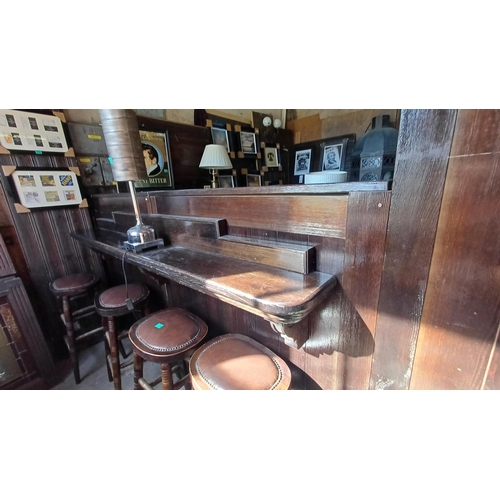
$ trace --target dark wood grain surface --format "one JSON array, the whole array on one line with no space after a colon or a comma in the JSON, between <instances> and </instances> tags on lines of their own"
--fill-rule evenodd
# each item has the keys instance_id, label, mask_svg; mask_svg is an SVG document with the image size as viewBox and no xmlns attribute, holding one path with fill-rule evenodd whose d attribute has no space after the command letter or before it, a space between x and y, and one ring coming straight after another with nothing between
<instances>
[{"instance_id":1,"label":"dark wood grain surface","mask_svg":"<svg viewBox=\"0 0 500 500\"><path fill-rule=\"evenodd\" d=\"M409 389L413 360L415 351L437 225L456 116L456 110L403 110L399 135L394 181L389 216L387 238L376 329L376 340L370 385L374 389Z\"/></svg>"},{"instance_id":2,"label":"dark wood grain surface","mask_svg":"<svg viewBox=\"0 0 500 500\"><path fill-rule=\"evenodd\" d=\"M337 281L335 277L324 273L314 272L306 275L282 270L206 252L195 251L181 247L172 246L139 254L128 252L121 246L104 243L93 237L91 233L71 233L77 241L90 248L141 267L152 273L160 275L201 292L212 296L277 323L293 324L299 321L321 302L335 286Z\"/></svg>"},{"instance_id":3,"label":"dark wood grain surface","mask_svg":"<svg viewBox=\"0 0 500 500\"><path fill-rule=\"evenodd\" d=\"M480 389L487 374L492 350L496 347L498 327L500 323L500 182L500 112L496 110L465 110L459 112L452 152L459 154L450 158L423 312L410 389ZM490 382L495 380L495 374L491 373Z\"/></svg>"}]
</instances>

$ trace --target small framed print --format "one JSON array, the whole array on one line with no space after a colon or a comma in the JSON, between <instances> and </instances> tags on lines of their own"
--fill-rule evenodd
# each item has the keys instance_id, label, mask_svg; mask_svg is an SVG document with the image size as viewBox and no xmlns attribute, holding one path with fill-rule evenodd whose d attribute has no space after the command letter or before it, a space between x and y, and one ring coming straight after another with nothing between
<instances>
[{"instance_id":1,"label":"small framed print","mask_svg":"<svg viewBox=\"0 0 500 500\"><path fill-rule=\"evenodd\" d=\"M235 187L234 177L229 175L220 175L216 178L218 178L218 182L219 188L230 188Z\"/></svg>"},{"instance_id":2,"label":"small framed print","mask_svg":"<svg viewBox=\"0 0 500 500\"><path fill-rule=\"evenodd\" d=\"M255 133L243 131L239 133L240 135L241 151L245 154L257 154L257 150L256 137Z\"/></svg>"},{"instance_id":3,"label":"small framed print","mask_svg":"<svg viewBox=\"0 0 500 500\"><path fill-rule=\"evenodd\" d=\"M264 150L264 163L266 167L279 167L278 149L277 148L269 147L265 147Z\"/></svg>"},{"instance_id":4,"label":"small framed print","mask_svg":"<svg viewBox=\"0 0 500 500\"><path fill-rule=\"evenodd\" d=\"M229 142L228 133L226 129L212 127L211 129L212 139L213 144L221 145L225 146L228 153L230 153L230 147Z\"/></svg>"},{"instance_id":5,"label":"small framed print","mask_svg":"<svg viewBox=\"0 0 500 500\"><path fill-rule=\"evenodd\" d=\"M260 175L252 174L247 174L246 177L247 187L257 187L261 186L261 177Z\"/></svg>"},{"instance_id":6,"label":"small framed print","mask_svg":"<svg viewBox=\"0 0 500 500\"><path fill-rule=\"evenodd\" d=\"M307 149L305 150L296 151L295 158L294 175L300 175L304 174L309 173L311 165L312 149Z\"/></svg>"},{"instance_id":7,"label":"small framed print","mask_svg":"<svg viewBox=\"0 0 500 500\"><path fill-rule=\"evenodd\" d=\"M329 143L325 143L321 144L321 153L320 166L322 171L333 170L345 170L345 162L348 139L344 139L339 141L333 141Z\"/></svg>"},{"instance_id":8,"label":"small framed print","mask_svg":"<svg viewBox=\"0 0 500 500\"><path fill-rule=\"evenodd\" d=\"M12 173L12 178L18 194L20 204L27 208L35 208L74 205L78 205L82 203L82 199L76 174L71 171L21 171L17 170Z\"/></svg>"}]
</instances>

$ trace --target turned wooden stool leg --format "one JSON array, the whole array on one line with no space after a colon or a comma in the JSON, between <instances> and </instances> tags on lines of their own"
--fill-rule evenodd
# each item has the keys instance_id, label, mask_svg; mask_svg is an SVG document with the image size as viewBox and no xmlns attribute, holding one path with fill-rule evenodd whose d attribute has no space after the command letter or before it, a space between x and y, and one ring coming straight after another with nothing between
<instances>
[{"instance_id":1,"label":"turned wooden stool leg","mask_svg":"<svg viewBox=\"0 0 500 500\"><path fill-rule=\"evenodd\" d=\"M165 390L172 390L173 388L173 384L171 367L169 363L161 363L161 367L162 389Z\"/></svg>"},{"instance_id":2,"label":"turned wooden stool leg","mask_svg":"<svg viewBox=\"0 0 500 500\"><path fill-rule=\"evenodd\" d=\"M134 390L140 390L142 389L140 383L139 385L139 381L143 376L143 360L141 357L134 353L133 357L134 375Z\"/></svg>"},{"instance_id":3,"label":"turned wooden stool leg","mask_svg":"<svg viewBox=\"0 0 500 500\"><path fill-rule=\"evenodd\" d=\"M73 368L74 376L76 384L79 384L81 380L80 375L78 359L77 351L75 343L73 324L69 298L70 297L64 296L62 298L63 307L63 311L65 322L67 337L69 353Z\"/></svg>"},{"instance_id":4,"label":"turned wooden stool leg","mask_svg":"<svg viewBox=\"0 0 500 500\"><path fill-rule=\"evenodd\" d=\"M108 326L107 318L102 317L102 325L104 333L105 360L108 375L108 379L111 383L113 380L113 376L111 368L111 355L109 343L109 334L107 330Z\"/></svg>"},{"instance_id":5,"label":"turned wooden stool leg","mask_svg":"<svg viewBox=\"0 0 500 500\"><path fill-rule=\"evenodd\" d=\"M115 390L121 390L121 384L120 361L119 356L117 335L115 322L114 317L108 317L108 328L110 347L111 355L111 359L113 378L114 386Z\"/></svg>"}]
</instances>

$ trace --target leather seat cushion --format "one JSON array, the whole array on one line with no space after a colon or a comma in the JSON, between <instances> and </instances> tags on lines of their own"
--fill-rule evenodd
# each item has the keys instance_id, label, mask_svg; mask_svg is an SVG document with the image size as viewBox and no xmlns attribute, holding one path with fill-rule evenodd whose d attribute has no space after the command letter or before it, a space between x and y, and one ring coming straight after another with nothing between
<instances>
[{"instance_id":1,"label":"leather seat cushion","mask_svg":"<svg viewBox=\"0 0 500 500\"><path fill-rule=\"evenodd\" d=\"M58 278L51 283L51 287L53 291L58 292L66 292L70 293L74 291L91 285L95 283L96 279L94 275L89 273L78 273Z\"/></svg>"},{"instance_id":2,"label":"leather seat cushion","mask_svg":"<svg viewBox=\"0 0 500 500\"><path fill-rule=\"evenodd\" d=\"M204 338L206 331L206 325L195 317L191 315L186 311L174 308L159 311L151 315L144 321L139 324L135 333L137 339L154 352L169 354L173 354L184 351L195 345Z\"/></svg>"},{"instance_id":3,"label":"leather seat cushion","mask_svg":"<svg viewBox=\"0 0 500 500\"><path fill-rule=\"evenodd\" d=\"M130 284L126 285L119 285L106 290L99 295L99 303L102 307L113 308L124 307L126 298L130 298L133 304L148 296L149 292L148 288L141 284Z\"/></svg>"},{"instance_id":4,"label":"leather seat cushion","mask_svg":"<svg viewBox=\"0 0 500 500\"><path fill-rule=\"evenodd\" d=\"M221 336L200 347L193 357L194 365L192 369L203 382L207 385L206 389L225 390L273 390L279 385L283 378L283 362L268 349L249 338L242 335L231 334Z\"/></svg>"}]
</instances>

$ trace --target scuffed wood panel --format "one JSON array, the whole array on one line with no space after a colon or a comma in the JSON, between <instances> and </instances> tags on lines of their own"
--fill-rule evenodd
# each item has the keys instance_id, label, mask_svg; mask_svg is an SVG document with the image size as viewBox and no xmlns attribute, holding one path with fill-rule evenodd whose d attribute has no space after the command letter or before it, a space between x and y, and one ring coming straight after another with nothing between
<instances>
[{"instance_id":1,"label":"scuffed wood panel","mask_svg":"<svg viewBox=\"0 0 500 500\"><path fill-rule=\"evenodd\" d=\"M456 116L456 110L403 110L402 115L388 225L387 238L376 329L376 339L370 384L371 389L408 389L409 385L431 259Z\"/></svg>"},{"instance_id":2,"label":"scuffed wood panel","mask_svg":"<svg viewBox=\"0 0 500 500\"><path fill-rule=\"evenodd\" d=\"M490 353L495 344L497 330L500 320L500 221L500 153L489 155L476 155L451 158L450 161L422 318L410 389L480 389L487 369ZM475 127L476 135L482 135L482 127Z\"/></svg>"},{"instance_id":3,"label":"scuffed wood panel","mask_svg":"<svg viewBox=\"0 0 500 500\"><path fill-rule=\"evenodd\" d=\"M371 369L380 288L384 255L387 224L390 205L390 192L383 193L354 193L350 195L343 275L342 280L343 295L341 305L341 324L340 328L342 343L340 350L346 354L345 369L345 389L368 389Z\"/></svg>"}]
</instances>

